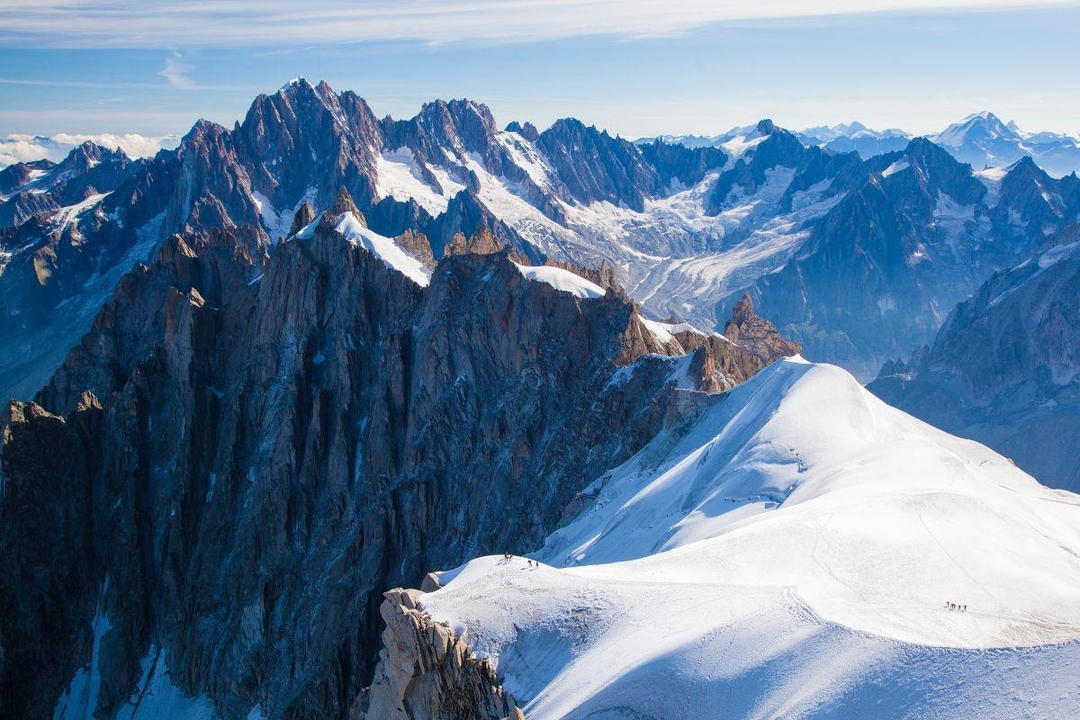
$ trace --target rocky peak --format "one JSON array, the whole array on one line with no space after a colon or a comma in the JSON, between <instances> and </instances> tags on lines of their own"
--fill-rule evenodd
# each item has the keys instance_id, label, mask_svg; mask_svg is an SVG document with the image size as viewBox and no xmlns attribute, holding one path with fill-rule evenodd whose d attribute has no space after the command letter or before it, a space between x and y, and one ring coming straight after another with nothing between
<instances>
[{"instance_id":1,"label":"rocky peak","mask_svg":"<svg viewBox=\"0 0 1080 720\"><path fill-rule=\"evenodd\" d=\"M771 119L762 119L757 123L756 128L757 132L761 135L771 135L776 131L777 127Z\"/></svg>"},{"instance_id":2,"label":"rocky peak","mask_svg":"<svg viewBox=\"0 0 1080 720\"><path fill-rule=\"evenodd\" d=\"M581 121L571 118L558 119L535 141L572 198L583 204L605 201L639 211L643 211L645 196L659 194L665 184L652 166L647 163L636 145L592 126L586 127ZM581 158L589 158L589 162L581 162Z\"/></svg>"},{"instance_id":3,"label":"rocky peak","mask_svg":"<svg viewBox=\"0 0 1080 720\"><path fill-rule=\"evenodd\" d=\"M429 242L425 234L410 229L394 238L395 242L407 252L422 263L426 268L431 269L435 267L435 259Z\"/></svg>"},{"instance_id":4,"label":"rocky peak","mask_svg":"<svg viewBox=\"0 0 1080 720\"><path fill-rule=\"evenodd\" d=\"M1073 175L1058 179L1052 178L1029 157L1025 156L1010 167L999 187L999 201L992 211L994 216L999 223L1012 226L1017 231L1025 235L1035 249L1041 249L1073 220L1080 216L1080 188Z\"/></svg>"},{"instance_id":5,"label":"rocky peak","mask_svg":"<svg viewBox=\"0 0 1080 720\"><path fill-rule=\"evenodd\" d=\"M467 239L462 232L456 233L446 249L446 255L459 255L468 253L477 254L490 254L502 251L504 247L486 226L482 225Z\"/></svg>"},{"instance_id":6,"label":"rocky peak","mask_svg":"<svg viewBox=\"0 0 1080 720\"><path fill-rule=\"evenodd\" d=\"M795 134L774 125L771 121L762 120L749 137L757 142L739 157L730 168L724 171L710 191L706 203L709 213L716 215L725 210L732 191L740 189L744 195L753 195L767 182L771 171L777 168L785 168L797 171L791 190L804 189L813 184L840 175L844 161L837 163L836 158L844 158L816 146L808 148Z\"/></svg>"},{"instance_id":7,"label":"rocky peak","mask_svg":"<svg viewBox=\"0 0 1080 720\"><path fill-rule=\"evenodd\" d=\"M300 207L294 215L290 228L289 235L293 236L309 224L315 219L315 213L314 209L310 203L305 201Z\"/></svg>"},{"instance_id":8,"label":"rocky peak","mask_svg":"<svg viewBox=\"0 0 1080 720\"><path fill-rule=\"evenodd\" d=\"M1003 185L1002 192L1003 196L1013 195L1015 191L1024 186L1033 185L1040 188L1054 184L1053 179L1035 163L1031 156L1024 156L1011 165L1002 181Z\"/></svg>"},{"instance_id":9,"label":"rocky peak","mask_svg":"<svg viewBox=\"0 0 1080 720\"><path fill-rule=\"evenodd\" d=\"M345 213L351 214L366 227L366 222L363 215L357 207L352 197L346 188L342 185L339 189L335 197L334 202L327 211L328 214L336 218Z\"/></svg>"},{"instance_id":10,"label":"rocky peak","mask_svg":"<svg viewBox=\"0 0 1080 720\"><path fill-rule=\"evenodd\" d=\"M101 163L120 164L126 165L130 160L121 149L111 149L96 144L88 140L71 150L67 156L57 165L57 172L75 174L85 173Z\"/></svg>"},{"instance_id":11,"label":"rocky peak","mask_svg":"<svg viewBox=\"0 0 1080 720\"><path fill-rule=\"evenodd\" d=\"M539 137L539 131L531 122L527 121L523 124L517 121L512 121L506 126L505 131L517 133L530 142L535 142Z\"/></svg>"},{"instance_id":12,"label":"rocky peak","mask_svg":"<svg viewBox=\"0 0 1080 720\"><path fill-rule=\"evenodd\" d=\"M731 318L725 326L723 335L733 342L744 346L765 363L768 364L782 357L799 354L803 351L799 344L785 339L771 322L756 315L752 298L747 292L733 307Z\"/></svg>"},{"instance_id":13,"label":"rocky peak","mask_svg":"<svg viewBox=\"0 0 1080 720\"><path fill-rule=\"evenodd\" d=\"M941 146L923 137L917 137L910 140L902 156L917 172L893 175L888 179L892 181L887 187L896 200L911 213L916 204L922 205L921 214L930 223L930 216L937 204L939 195L943 193L960 205L976 204L986 195L987 187L972 175L970 166L960 162Z\"/></svg>"},{"instance_id":14,"label":"rocky peak","mask_svg":"<svg viewBox=\"0 0 1080 720\"><path fill-rule=\"evenodd\" d=\"M448 102L440 100L424 104L419 114L414 120L424 133L436 144L449 149L456 149L486 154L492 143L497 130L493 116L488 106L465 99L455 99Z\"/></svg>"},{"instance_id":15,"label":"rocky peak","mask_svg":"<svg viewBox=\"0 0 1080 720\"><path fill-rule=\"evenodd\" d=\"M235 133L240 162L251 178L253 188L272 201L275 207L292 207L313 189L317 203L328 204L339 185L344 184L366 207L373 198L375 158L383 143L382 129L367 104L353 93L336 94L324 81L315 86L302 78L288 84L272 95L261 95L255 99Z\"/></svg>"}]
</instances>

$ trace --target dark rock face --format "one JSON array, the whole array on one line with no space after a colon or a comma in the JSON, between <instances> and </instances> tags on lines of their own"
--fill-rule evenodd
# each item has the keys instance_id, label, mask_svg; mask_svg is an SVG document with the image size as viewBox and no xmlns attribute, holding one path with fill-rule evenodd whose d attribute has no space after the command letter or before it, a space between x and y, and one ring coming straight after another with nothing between
<instances>
[{"instance_id":1,"label":"dark rock face","mask_svg":"<svg viewBox=\"0 0 1080 720\"><path fill-rule=\"evenodd\" d=\"M47 716L74 671L94 658L101 681L95 710L107 718L132 695L152 646L185 693L210 697L225 718L244 717L256 704L272 717L351 717L361 709L378 647L380 593L388 587L419 583L425 572L483 553L531 547L550 531L584 484L629 456L654 434L670 409L671 363L662 356L682 350L647 331L633 304L617 291L589 301L525 278L503 253L445 257L424 289L331 230L282 244L268 255L265 234L258 230L238 229L169 239L151 267L140 266L122 280L88 333L32 405L13 404L5 433L0 541L6 573L0 583L0 634L4 650L2 715ZM621 383L610 382L619 368L630 375ZM110 626L97 642L94 627Z\"/></svg>"},{"instance_id":2,"label":"dark rock face","mask_svg":"<svg viewBox=\"0 0 1080 720\"><path fill-rule=\"evenodd\" d=\"M907 363L888 363L868 389L886 401L945 430L983 442L1011 459L1045 485L1080 490L1080 472L1074 459L1080 442L1080 254L1076 249L1080 234L1074 226L1057 239L1063 244L1038 259L992 277L972 297L956 306L931 345L915 353Z\"/></svg>"},{"instance_id":3,"label":"dark rock face","mask_svg":"<svg viewBox=\"0 0 1080 720\"><path fill-rule=\"evenodd\" d=\"M665 183L655 169L647 163L639 148L632 143L609 135L574 119L562 119L540 134L537 144L553 167L571 198L582 203L606 201L639 211L643 209L645 194L650 194Z\"/></svg>"},{"instance_id":4,"label":"dark rock face","mask_svg":"<svg viewBox=\"0 0 1080 720\"><path fill-rule=\"evenodd\" d=\"M703 180L707 172L724 167L728 160L727 155L717 147L688 148L679 144L671 144L657 141L648 144L639 145L643 158L657 170L658 178L661 185L670 185L676 181L684 187L689 187Z\"/></svg>"},{"instance_id":5,"label":"dark rock face","mask_svg":"<svg viewBox=\"0 0 1080 720\"><path fill-rule=\"evenodd\" d=\"M84 626L93 614L100 578L94 573L95 547L85 536L93 500L86 470L96 460L88 451L88 439L101 408L88 396L66 420L31 404L12 403L1 422L4 452L0 464L0 482L4 504L0 519L0 614L3 618L0 640L4 647L0 668L3 680L0 690L0 715L12 718L51 717L57 698L90 652L90 636Z\"/></svg>"}]
</instances>

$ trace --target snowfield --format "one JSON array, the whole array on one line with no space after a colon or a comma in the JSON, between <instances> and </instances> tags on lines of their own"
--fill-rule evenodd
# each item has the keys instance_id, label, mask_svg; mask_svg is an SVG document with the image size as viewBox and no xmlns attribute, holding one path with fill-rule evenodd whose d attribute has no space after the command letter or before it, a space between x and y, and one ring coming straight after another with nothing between
<instances>
[{"instance_id":1,"label":"snowfield","mask_svg":"<svg viewBox=\"0 0 1080 720\"><path fill-rule=\"evenodd\" d=\"M352 244L363 248L377 257L389 267L401 273L418 285L425 287L430 283L431 271L401 247L392 239L378 234L364 226L353 214L347 212L339 215L334 229ZM317 218L296 233L294 239L305 240L313 238L322 218Z\"/></svg>"},{"instance_id":2,"label":"snowfield","mask_svg":"<svg viewBox=\"0 0 1080 720\"><path fill-rule=\"evenodd\" d=\"M775 364L715 402L690 428L665 431L628 462L598 479L585 493L593 502L578 518L549 537L531 570L523 559L480 558L442 576L445 588L422 597L424 609L465 635L479 654L490 657L530 720L571 718L808 717L999 718L1080 717L1080 496L1044 488L1005 459L976 443L952 437L878 401L840 368L790 358ZM947 609L946 601L968 606L966 611Z\"/></svg>"},{"instance_id":3,"label":"snowfield","mask_svg":"<svg viewBox=\"0 0 1080 720\"><path fill-rule=\"evenodd\" d=\"M523 276L531 281L545 283L560 291L570 293L582 299L594 299L602 297L606 294L606 290L598 285L576 274L561 268L549 266L525 266L515 263L516 267Z\"/></svg>"}]
</instances>

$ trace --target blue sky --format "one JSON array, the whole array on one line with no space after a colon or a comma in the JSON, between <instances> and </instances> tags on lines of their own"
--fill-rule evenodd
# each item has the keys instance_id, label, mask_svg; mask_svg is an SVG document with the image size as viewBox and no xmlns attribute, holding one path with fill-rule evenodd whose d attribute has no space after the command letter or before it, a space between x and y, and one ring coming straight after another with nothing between
<instances>
[{"instance_id":1,"label":"blue sky","mask_svg":"<svg viewBox=\"0 0 1080 720\"><path fill-rule=\"evenodd\" d=\"M715 133L768 116L792 129L857 119L875 127L901 127L916 132L936 131L970 113L987 108L1029 130L1080 131L1080 55L1080 3L1060 2L1022 10L989 0L907 3L896 0L746 3L741 0L644 2L525 0L517 2L404 0L394 3L315 3L327 11L290 12L301 3L265 0L255 18L243 3L194 0L183 3L0 0L0 133L184 133L199 116L225 124L242 117L255 94L272 91L294 75L327 80L336 90L356 90L380 114L411 117L425 100L465 96L490 104L499 122L528 118L542 128L558 117L572 115L629 137L658 133ZM848 12L856 7L887 8L877 12ZM800 18L809 8L826 14Z\"/></svg>"}]
</instances>

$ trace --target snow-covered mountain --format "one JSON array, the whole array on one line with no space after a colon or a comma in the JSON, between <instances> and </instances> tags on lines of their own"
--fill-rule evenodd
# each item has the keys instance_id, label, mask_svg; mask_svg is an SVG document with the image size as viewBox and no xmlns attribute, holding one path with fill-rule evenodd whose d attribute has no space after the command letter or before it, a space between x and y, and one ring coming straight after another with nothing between
<instances>
[{"instance_id":1,"label":"snow-covered mountain","mask_svg":"<svg viewBox=\"0 0 1080 720\"><path fill-rule=\"evenodd\" d=\"M1006 167L1026 156L1032 157L1038 165L1056 178L1080 171L1080 138L1064 133L1022 131L1014 122L1005 123L988 110L968 116L939 132L926 135L929 139L947 149L961 162L970 164L977 170ZM915 135L898 128L874 130L857 121L829 126L824 125L806 128L795 133L806 145L823 147L838 153L856 152L864 159L902 150ZM646 144L658 141L690 147L719 147L753 130L752 126L734 128L719 135L668 135L640 138L636 142Z\"/></svg>"},{"instance_id":2,"label":"snow-covered mountain","mask_svg":"<svg viewBox=\"0 0 1080 720\"><path fill-rule=\"evenodd\" d=\"M1002 291L959 307L941 335L963 328L949 356L1003 350L1015 374L978 378L993 390L1036 368L1040 382L1072 378L1072 305L1046 306L1044 277L1075 291L1068 269L1080 214L1080 179L1051 177L1031 159L976 171L924 137L872 158L809 144L768 120L729 133L715 146L631 142L567 117L542 130L519 120L500 128L489 108L473 100L430 101L411 119L378 118L358 95L298 79L256 100L233 128L199 120L175 150L140 159L88 145L62 163L27 162L0 172L5 207L26 209L0 227L0 390L36 399L9 403L0 423L0 716L254 718L424 717L434 702L451 701L448 717L509 717L519 699L535 717L800 716L910 717L1076 715L1078 595L1077 497L1046 490L988 449L938 432L872 398L846 371L785 356L834 359L863 378L935 338L951 307L991 284ZM972 341L993 305L1055 339L1016 336L1022 346ZM479 556L480 560L426 581L431 593L383 591ZM539 569L483 556L538 548ZM1021 381L1018 403L1046 400ZM387 651L375 676L383 619Z\"/></svg>"},{"instance_id":3,"label":"snow-covered mountain","mask_svg":"<svg viewBox=\"0 0 1080 720\"><path fill-rule=\"evenodd\" d=\"M858 121L831 126L821 126L804 129L796 134L808 145L819 145L836 152L857 152L862 157L866 159L879 155L904 149L913 136L901 129L872 130Z\"/></svg>"},{"instance_id":4,"label":"snow-covered mountain","mask_svg":"<svg viewBox=\"0 0 1080 720\"><path fill-rule=\"evenodd\" d=\"M1031 133L1022 132L1013 122L1005 123L991 112L983 111L969 116L947 128L930 139L945 147L961 161L971 164L976 169L1007 166L1027 156L1032 158L1042 168L1053 176L1060 177L1080 170L1080 139L1067 135L1047 132Z\"/></svg>"},{"instance_id":5,"label":"snow-covered mountain","mask_svg":"<svg viewBox=\"0 0 1080 720\"><path fill-rule=\"evenodd\" d=\"M534 553L535 569L522 558L482 557L437 577L425 595L388 595L385 670L375 690L404 707L424 696L434 669L401 656L416 648L400 641L401 619L429 622L488 666L505 697L533 720L564 718L786 717L969 718L1073 717L1080 711L1075 682L1080 654L1080 496L1044 488L1000 456L973 442L954 438L880 402L841 369L792 359L778 362L729 394L718 397L691 427L668 430L620 467L598 478L585 492L586 508Z\"/></svg>"},{"instance_id":6,"label":"snow-covered mountain","mask_svg":"<svg viewBox=\"0 0 1080 720\"><path fill-rule=\"evenodd\" d=\"M347 192L320 216L302 204L287 239L274 244L250 227L169 236L148 263L128 271L34 403L13 401L4 408L0 438L0 718L176 717L183 697L206 718L243 719L259 706L268 718L356 718L376 662L380 596L386 588L419 580L428 567L453 565L500 547L529 548L553 530L585 484L640 449L667 418L687 416L704 396L686 390L726 391L798 347L785 341L743 301L722 336L681 324L653 322L602 272L531 264L483 230L452 243L437 264L423 235L388 237L370 227Z\"/></svg>"},{"instance_id":7,"label":"snow-covered mountain","mask_svg":"<svg viewBox=\"0 0 1080 720\"><path fill-rule=\"evenodd\" d=\"M1030 258L1039 233L1052 234L1076 217L1080 203L1067 179L1040 184L1056 211L1037 225L1003 209L1028 202L1021 182L1001 181L1010 168L974 171L916 139L897 152L869 158L810 145L768 120L714 138L718 146L691 147L663 142L633 143L568 117L541 132L527 122L512 122L500 130L489 108L473 100L432 101L411 119L376 118L362 97L298 79L254 100L244 120L231 129L200 120L175 150L131 163L130 176L118 185L94 186L94 198L70 198L20 214L21 225L0 231L0 336L13 355L0 354L0 393L28 395L47 380L124 271L146 260L172 232L247 227L267 240L287 236L295 212L306 202L319 214L331 206L344 186L375 232L385 237L422 233L437 259L459 234L471 238L480 228L533 262L556 261L587 267L606 265L653 317L687 319L699 327L719 329L736 301L749 291L765 314L802 343L809 358L839 363L866 380L874 377L884 360L906 355L931 339L950 308L994 273ZM46 167L23 166L17 191L4 205L40 199L30 181ZM834 132L868 133L854 124Z\"/></svg>"}]
</instances>

